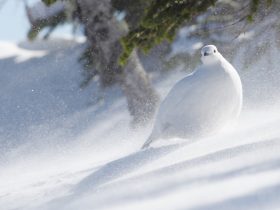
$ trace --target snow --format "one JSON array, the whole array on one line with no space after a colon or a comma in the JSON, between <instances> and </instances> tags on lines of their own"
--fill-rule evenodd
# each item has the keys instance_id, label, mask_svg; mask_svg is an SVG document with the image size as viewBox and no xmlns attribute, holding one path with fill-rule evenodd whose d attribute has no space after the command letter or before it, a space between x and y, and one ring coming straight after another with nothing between
<instances>
[{"instance_id":1,"label":"snow","mask_svg":"<svg viewBox=\"0 0 280 210\"><path fill-rule=\"evenodd\" d=\"M83 43L66 40L53 40L46 43L42 42L13 44L0 42L0 103L0 209L43 210L142 209L171 209L212 210L221 209L225 210L238 209L280 209L280 117L278 92L269 92L265 106L251 106L247 99L237 126L232 127L220 134L193 142L177 143L169 145L162 145L143 151L139 150L152 129L151 124L144 128L130 129L129 124L130 120L125 101L120 91L116 88L108 89L103 94L95 83L88 88L81 90L79 85L82 80L81 67L76 61L84 47ZM185 76L185 72L172 73L155 84L163 97L177 81ZM245 88L249 88L252 80L258 77L258 72L250 75L250 79L246 78L247 74L242 73L241 78L245 83Z\"/></svg>"},{"instance_id":2,"label":"snow","mask_svg":"<svg viewBox=\"0 0 280 210\"><path fill-rule=\"evenodd\" d=\"M53 4L49 6L46 6L44 2L38 1L40 2L37 2L31 7L30 12L29 10L32 20L37 20L46 19L55 15L56 15L65 9L65 2L59 1L58 1Z\"/></svg>"},{"instance_id":3,"label":"snow","mask_svg":"<svg viewBox=\"0 0 280 210\"><path fill-rule=\"evenodd\" d=\"M15 43L1 42L0 41L0 45L3 50L1 50L0 55L0 59L5 59L13 57L15 57L15 62L18 63L24 62L32 58L40 58L46 55L46 52L44 51L43 50L34 52L34 51L23 49L18 47Z\"/></svg>"},{"instance_id":4,"label":"snow","mask_svg":"<svg viewBox=\"0 0 280 210\"><path fill-rule=\"evenodd\" d=\"M203 48L203 42L200 42L202 41L198 39L193 37L188 37L192 32L196 30L196 26L192 25L194 26L184 27L178 31L178 37L171 46L171 51L169 55L166 57L169 59L178 54L182 53L186 53L192 55L194 55L202 46Z\"/></svg>"}]
</instances>

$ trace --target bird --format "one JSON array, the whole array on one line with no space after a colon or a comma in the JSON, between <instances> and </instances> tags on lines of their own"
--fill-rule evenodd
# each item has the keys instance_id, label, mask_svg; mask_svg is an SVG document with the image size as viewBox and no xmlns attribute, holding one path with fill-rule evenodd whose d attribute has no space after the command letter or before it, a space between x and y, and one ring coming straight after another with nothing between
<instances>
[{"instance_id":1,"label":"bird","mask_svg":"<svg viewBox=\"0 0 280 210\"><path fill-rule=\"evenodd\" d=\"M214 45L206 45L201 50L201 58L202 64L197 69L175 84L160 105L155 119L153 128L150 135L142 147L142 149L148 148L152 142L162 139L178 138L189 139L196 139L215 134L231 122L237 120L242 109L243 97L242 85L240 77L237 71L221 54Z\"/></svg>"}]
</instances>

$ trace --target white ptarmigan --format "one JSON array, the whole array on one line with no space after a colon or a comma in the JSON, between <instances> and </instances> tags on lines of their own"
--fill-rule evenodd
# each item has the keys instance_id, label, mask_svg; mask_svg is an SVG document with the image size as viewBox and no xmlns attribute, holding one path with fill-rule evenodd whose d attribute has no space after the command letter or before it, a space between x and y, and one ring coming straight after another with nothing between
<instances>
[{"instance_id":1,"label":"white ptarmigan","mask_svg":"<svg viewBox=\"0 0 280 210\"><path fill-rule=\"evenodd\" d=\"M240 78L236 70L218 51L214 45L206 45L201 50L201 57L202 65L191 74L179 81L171 90L161 104L157 115L155 121L154 127L150 136L142 148L148 147L153 141L175 137L191 139L202 137L215 133L220 130L231 121L237 119L240 113L242 105L242 86Z\"/></svg>"}]
</instances>

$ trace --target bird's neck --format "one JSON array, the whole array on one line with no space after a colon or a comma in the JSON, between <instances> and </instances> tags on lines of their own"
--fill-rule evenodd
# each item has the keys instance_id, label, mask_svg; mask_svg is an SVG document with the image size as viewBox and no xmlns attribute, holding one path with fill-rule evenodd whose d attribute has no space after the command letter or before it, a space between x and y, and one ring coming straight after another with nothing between
<instances>
[{"instance_id":1,"label":"bird's neck","mask_svg":"<svg viewBox=\"0 0 280 210\"><path fill-rule=\"evenodd\" d=\"M204 59L203 61L203 65L207 66L211 67L209 66L213 66L220 65L222 62L222 60L221 60L217 58L218 59Z\"/></svg>"}]
</instances>

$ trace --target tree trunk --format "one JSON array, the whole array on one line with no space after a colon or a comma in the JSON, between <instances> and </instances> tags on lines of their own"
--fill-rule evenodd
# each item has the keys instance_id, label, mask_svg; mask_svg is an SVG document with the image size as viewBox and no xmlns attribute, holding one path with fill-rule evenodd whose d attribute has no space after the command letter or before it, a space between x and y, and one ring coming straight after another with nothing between
<instances>
[{"instance_id":1,"label":"tree trunk","mask_svg":"<svg viewBox=\"0 0 280 210\"><path fill-rule=\"evenodd\" d=\"M85 33L89 41L89 45L92 49L92 53L94 62L94 67L100 77L100 81L103 86L107 86L115 82L119 83L127 99L128 108L133 118L133 122L138 124L140 123L144 123L151 119L155 111L158 100L158 97L155 90L152 86L148 76L140 62L137 53L133 52L129 59L128 64L123 68L117 63L122 50L119 41L120 37L126 34L126 28L118 21L117 21L113 13L114 11L109 0L77 0L77 4L79 9L80 20L85 26Z\"/></svg>"},{"instance_id":2,"label":"tree trunk","mask_svg":"<svg viewBox=\"0 0 280 210\"><path fill-rule=\"evenodd\" d=\"M159 98L151 84L148 76L140 62L136 51L134 51L129 58L128 63L123 70L121 79L121 83L123 91L126 96L128 104L128 108L130 112L134 118L134 124L143 124L151 119L152 116L154 115Z\"/></svg>"}]
</instances>

